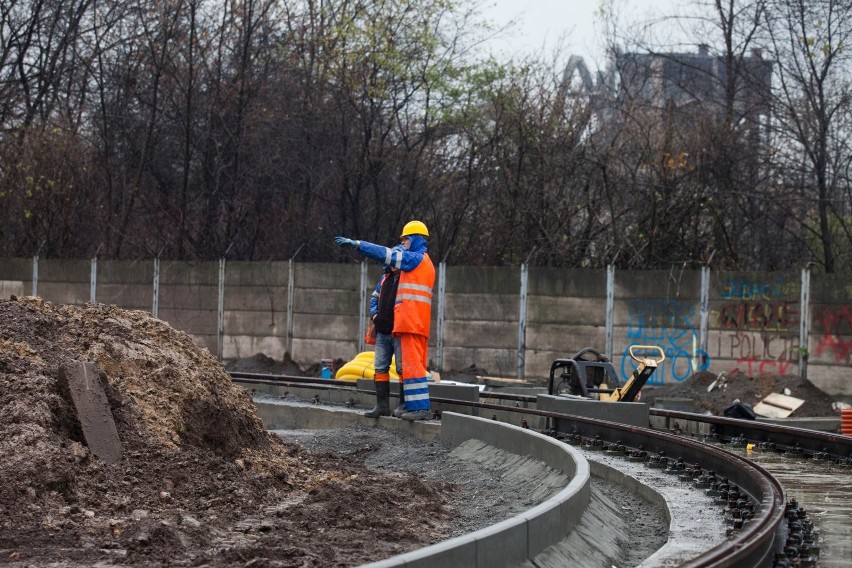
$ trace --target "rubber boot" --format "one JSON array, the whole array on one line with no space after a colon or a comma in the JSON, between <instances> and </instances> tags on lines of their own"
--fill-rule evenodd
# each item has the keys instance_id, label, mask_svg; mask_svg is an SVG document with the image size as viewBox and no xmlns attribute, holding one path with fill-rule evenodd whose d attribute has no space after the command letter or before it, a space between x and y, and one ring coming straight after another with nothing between
<instances>
[{"instance_id":1,"label":"rubber boot","mask_svg":"<svg viewBox=\"0 0 852 568\"><path fill-rule=\"evenodd\" d=\"M374 381L377 401L375 408L363 414L365 417L376 418L380 416L390 416L391 412L389 406L390 385L388 380L382 381ZM383 376L388 377L388 374L377 374L376 378Z\"/></svg>"},{"instance_id":2,"label":"rubber boot","mask_svg":"<svg viewBox=\"0 0 852 568\"><path fill-rule=\"evenodd\" d=\"M432 419L432 410L420 410L406 411L399 417L407 421L428 420Z\"/></svg>"},{"instance_id":3,"label":"rubber boot","mask_svg":"<svg viewBox=\"0 0 852 568\"><path fill-rule=\"evenodd\" d=\"M433 415L432 414L431 408L427 408L423 409L424 404L424 400L417 400L415 401L409 401L409 408L405 409L400 418L407 421L426 420L432 419ZM410 382L413 383L418 383L413 385L418 392L423 386L426 386L426 382L419 379L415 379ZM425 405L430 407L428 398L425 401ZM411 406L420 407L419 409L415 408L411 408Z\"/></svg>"},{"instance_id":4,"label":"rubber boot","mask_svg":"<svg viewBox=\"0 0 852 568\"><path fill-rule=\"evenodd\" d=\"M401 418L402 414L405 413L405 405L404 401L405 399L403 383L402 379L400 379L399 384L399 397L398 406L393 410L392 415L397 418Z\"/></svg>"}]
</instances>

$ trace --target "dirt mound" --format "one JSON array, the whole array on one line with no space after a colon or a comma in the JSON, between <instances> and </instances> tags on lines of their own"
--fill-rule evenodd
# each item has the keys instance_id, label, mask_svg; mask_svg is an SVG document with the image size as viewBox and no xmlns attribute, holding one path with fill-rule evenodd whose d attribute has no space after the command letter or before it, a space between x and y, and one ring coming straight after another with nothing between
<instances>
[{"instance_id":1,"label":"dirt mound","mask_svg":"<svg viewBox=\"0 0 852 568\"><path fill-rule=\"evenodd\" d=\"M279 362L264 354L258 353L251 357L239 359L226 363L227 372L255 373L260 374L283 375L295 377L322 377L323 363L318 362L303 368L293 361L289 353L285 353L283 360ZM347 362L341 358L332 361L332 371L340 368Z\"/></svg>"},{"instance_id":2,"label":"dirt mound","mask_svg":"<svg viewBox=\"0 0 852 568\"><path fill-rule=\"evenodd\" d=\"M4 563L31 566L112 564L153 565L196 564L237 565L255 562L279 566L350 566L423 546L446 535L449 514L443 506L452 487L365 469L353 456L315 456L266 432L248 393L233 384L224 367L186 335L145 313L95 303L79 307L50 304L30 297L0 301L0 547ZM121 459L109 465L90 454L75 407L60 385L61 366L74 361L91 362L98 366L122 445ZM426 532L420 521L425 513L432 523Z\"/></svg>"},{"instance_id":3,"label":"dirt mound","mask_svg":"<svg viewBox=\"0 0 852 568\"><path fill-rule=\"evenodd\" d=\"M225 365L228 372L239 372L296 376L307 376L297 363L290 358L289 353L285 353L283 361L279 362L259 352L252 357L235 360Z\"/></svg>"},{"instance_id":4,"label":"dirt mound","mask_svg":"<svg viewBox=\"0 0 852 568\"><path fill-rule=\"evenodd\" d=\"M735 400L754 405L771 393L784 393L786 388L791 396L807 401L791 414L791 417L816 417L835 416L839 412L832 407L834 399L807 380L795 375L784 375L780 376L764 374L754 377L750 377L738 370L730 372L718 375L706 371L695 373L680 383L668 384L660 386L647 386L642 389L642 401L654 406L655 399L667 397L692 399L701 412L708 411L715 415L723 415L724 409L733 404ZM707 388L715 382L714 388L708 393Z\"/></svg>"}]
</instances>

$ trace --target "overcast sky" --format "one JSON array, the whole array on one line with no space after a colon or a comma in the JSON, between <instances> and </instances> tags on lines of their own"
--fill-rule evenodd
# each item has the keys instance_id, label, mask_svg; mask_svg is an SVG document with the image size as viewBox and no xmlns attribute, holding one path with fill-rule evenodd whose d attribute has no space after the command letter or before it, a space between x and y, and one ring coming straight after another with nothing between
<instances>
[{"instance_id":1,"label":"overcast sky","mask_svg":"<svg viewBox=\"0 0 852 568\"><path fill-rule=\"evenodd\" d=\"M548 54L564 32L564 46L569 53L583 56L591 68L603 58L602 43L598 39L602 32L595 16L601 0L483 0L481 4L481 14L496 25L504 25L515 19L519 20L517 27L506 33L504 38L490 42L492 49L513 54L526 54L541 51L542 46ZM673 10L674 0L618 0L620 22L630 23L664 15Z\"/></svg>"}]
</instances>

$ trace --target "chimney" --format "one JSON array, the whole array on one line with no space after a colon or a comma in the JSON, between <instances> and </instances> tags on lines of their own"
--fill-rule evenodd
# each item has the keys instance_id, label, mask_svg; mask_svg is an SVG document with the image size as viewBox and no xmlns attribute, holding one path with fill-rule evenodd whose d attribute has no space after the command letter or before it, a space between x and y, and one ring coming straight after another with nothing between
<instances>
[{"instance_id":1,"label":"chimney","mask_svg":"<svg viewBox=\"0 0 852 568\"><path fill-rule=\"evenodd\" d=\"M705 57L709 55L709 45L704 43L698 45L698 54Z\"/></svg>"},{"instance_id":2,"label":"chimney","mask_svg":"<svg viewBox=\"0 0 852 568\"><path fill-rule=\"evenodd\" d=\"M758 48L752 48L751 50L751 54L753 58L758 59L762 59L762 49Z\"/></svg>"}]
</instances>

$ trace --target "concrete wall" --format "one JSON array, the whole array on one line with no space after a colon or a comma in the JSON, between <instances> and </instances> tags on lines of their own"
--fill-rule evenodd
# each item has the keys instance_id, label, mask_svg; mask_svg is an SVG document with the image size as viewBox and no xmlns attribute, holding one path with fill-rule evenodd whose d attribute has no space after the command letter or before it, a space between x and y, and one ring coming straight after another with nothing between
<instances>
[{"instance_id":1,"label":"concrete wall","mask_svg":"<svg viewBox=\"0 0 852 568\"><path fill-rule=\"evenodd\" d=\"M659 345L668 356L649 383L678 382L703 369L718 373L738 368L748 374L805 374L826 393L852 395L852 280L832 275L810 275L806 291L808 301L802 306L803 282L802 273L710 272L705 306L702 302L701 271L616 271L614 276L611 359L623 378L634 369L626 349L635 344ZM191 335L196 341L227 361L262 353L280 361L289 348L293 359L305 366L325 358L351 359L364 347L361 340L369 295L380 275L379 265L270 262L228 262L225 266L222 333L218 334L219 262L160 262L157 316ZM607 271L531 267L527 273L527 297L522 320L521 267L441 267L445 274L446 291L442 298L436 282L430 350L431 367L435 368L439 346L444 372L475 367L494 377L530 377L547 377L553 359L569 357L587 346L606 352L607 308ZM95 300L133 309L153 310L154 261L101 261L97 263ZM37 295L56 303L83 304L91 299L92 261L40 259L38 263ZM31 294L33 285L33 259L0 259L0 296ZM288 312L288 289L292 267L293 300ZM438 316L443 315L443 335L438 338ZM805 355L806 368L800 369L799 355ZM519 336L524 344L519 358ZM799 340L806 333L806 346Z\"/></svg>"},{"instance_id":2,"label":"concrete wall","mask_svg":"<svg viewBox=\"0 0 852 568\"><path fill-rule=\"evenodd\" d=\"M852 367L852 281L831 274L814 279L811 285L811 302L809 308L809 317L810 331L807 344L808 360L807 376L813 382L828 392L852 395L852 373L849 372Z\"/></svg>"}]
</instances>

